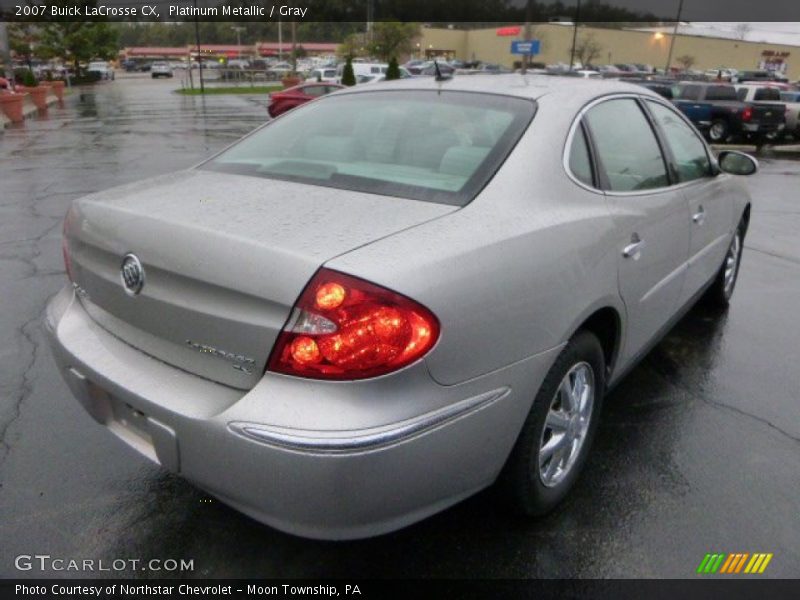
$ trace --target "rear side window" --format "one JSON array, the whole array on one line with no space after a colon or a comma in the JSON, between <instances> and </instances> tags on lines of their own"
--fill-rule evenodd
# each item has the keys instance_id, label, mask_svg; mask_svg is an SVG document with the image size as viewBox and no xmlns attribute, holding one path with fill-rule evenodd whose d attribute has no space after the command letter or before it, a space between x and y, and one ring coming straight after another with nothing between
<instances>
[{"instance_id":1,"label":"rear side window","mask_svg":"<svg viewBox=\"0 0 800 600\"><path fill-rule=\"evenodd\" d=\"M676 86L676 88L673 88L673 94L676 98L690 100L698 100L700 97L700 90L699 86Z\"/></svg>"},{"instance_id":2,"label":"rear side window","mask_svg":"<svg viewBox=\"0 0 800 600\"><path fill-rule=\"evenodd\" d=\"M755 101L780 101L781 97L780 92L777 88L763 87L765 88L758 88L755 93L754 98Z\"/></svg>"},{"instance_id":3,"label":"rear side window","mask_svg":"<svg viewBox=\"0 0 800 600\"><path fill-rule=\"evenodd\" d=\"M648 101L648 105L656 121L661 129L674 157L681 182L692 181L709 175L711 166L705 145L689 125L671 109L655 102Z\"/></svg>"},{"instance_id":4,"label":"rear side window","mask_svg":"<svg viewBox=\"0 0 800 600\"><path fill-rule=\"evenodd\" d=\"M610 190L624 192L645 190L667 186L669 182L663 155L651 126L635 99L624 98L606 101L590 109L587 113L585 119L590 128L599 161L603 168L607 177Z\"/></svg>"},{"instance_id":5,"label":"rear side window","mask_svg":"<svg viewBox=\"0 0 800 600\"><path fill-rule=\"evenodd\" d=\"M200 168L419 200L462 206L468 203L484 186L498 169L527 127L535 112L535 103L530 100L495 94L442 91L369 91L327 96L290 112L247 137Z\"/></svg>"},{"instance_id":6,"label":"rear side window","mask_svg":"<svg viewBox=\"0 0 800 600\"><path fill-rule=\"evenodd\" d=\"M737 90L737 96L740 101L744 101L746 98L748 93L748 89L746 88L740 88L738 89Z\"/></svg>"},{"instance_id":7,"label":"rear side window","mask_svg":"<svg viewBox=\"0 0 800 600\"><path fill-rule=\"evenodd\" d=\"M587 141L582 126L579 124L572 139L569 156L569 168L573 175L581 182L589 186L594 186L592 171L591 161Z\"/></svg>"},{"instance_id":8,"label":"rear side window","mask_svg":"<svg viewBox=\"0 0 800 600\"><path fill-rule=\"evenodd\" d=\"M736 90L733 86L719 85L712 85L707 88L706 97L705 99L711 101L715 100L722 101L731 100L736 101L738 98Z\"/></svg>"}]
</instances>

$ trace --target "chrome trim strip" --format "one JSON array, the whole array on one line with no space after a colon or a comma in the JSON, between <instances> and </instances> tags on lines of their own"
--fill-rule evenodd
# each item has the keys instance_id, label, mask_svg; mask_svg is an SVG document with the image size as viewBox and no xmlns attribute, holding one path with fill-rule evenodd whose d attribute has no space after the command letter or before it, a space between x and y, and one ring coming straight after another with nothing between
<instances>
[{"instance_id":1,"label":"chrome trim strip","mask_svg":"<svg viewBox=\"0 0 800 600\"><path fill-rule=\"evenodd\" d=\"M369 451L401 442L467 415L488 407L509 394L511 388L503 387L453 404L429 413L403 421L385 426L358 430L345 430L324 432L311 431L242 422L230 422L227 427L234 433L251 440L289 450L316 453L340 453Z\"/></svg>"}]
</instances>

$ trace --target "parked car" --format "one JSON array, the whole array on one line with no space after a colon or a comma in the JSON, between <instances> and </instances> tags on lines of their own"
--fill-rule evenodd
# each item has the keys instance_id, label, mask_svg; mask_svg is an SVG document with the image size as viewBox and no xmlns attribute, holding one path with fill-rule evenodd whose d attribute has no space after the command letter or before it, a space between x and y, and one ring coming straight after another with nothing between
<instances>
[{"instance_id":1,"label":"parked car","mask_svg":"<svg viewBox=\"0 0 800 600\"><path fill-rule=\"evenodd\" d=\"M456 73L456 68L446 63L439 63L435 64L432 62L420 71L420 75L425 76L435 76L437 73L437 64L440 74L446 76L450 76ZM483 71L484 64L477 70Z\"/></svg>"},{"instance_id":2,"label":"parked car","mask_svg":"<svg viewBox=\"0 0 800 600\"><path fill-rule=\"evenodd\" d=\"M267 110L270 116L274 118L300 105L343 88L341 84L312 82L303 84L278 92L274 92L270 94L268 99Z\"/></svg>"},{"instance_id":3,"label":"parked car","mask_svg":"<svg viewBox=\"0 0 800 600\"><path fill-rule=\"evenodd\" d=\"M712 121L712 105L705 102L699 102L679 101L674 103L701 132L707 132L711 125ZM636 83L655 92L664 98L670 100L674 99L673 88L675 84L673 81L665 80L643 80Z\"/></svg>"},{"instance_id":4,"label":"parked car","mask_svg":"<svg viewBox=\"0 0 800 600\"><path fill-rule=\"evenodd\" d=\"M410 74L415 75L420 75L422 70L428 65L429 61L425 60L417 59L413 59L415 60L410 60L402 65L402 66L406 68ZM459 67L453 67L456 68L461 68Z\"/></svg>"},{"instance_id":5,"label":"parked car","mask_svg":"<svg viewBox=\"0 0 800 600\"><path fill-rule=\"evenodd\" d=\"M800 140L800 91L785 91L780 93L781 101L786 105L785 119L786 117L786 133L791 136L796 140Z\"/></svg>"},{"instance_id":6,"label":"parked car","mask_svg":"<svg viewBox=\"0 0 800 600\"><path fill-rule=\"evenodd\" d=\"M151 65L150 73L153 79L161 77L173 78L173 72L172 68L168 63L164 62L156 62Z\"/></svg>"},{"instance_id":7,"label":"parked car","mask_svg":"<svg viewBox=\"0 0 800 600\"><path fill-rule=\"evenodd\" d=\"M787 78L773 71L761 70L756 70L752 71L739 71L732 79L735 83L758 82L772 81L781 82L788 82Z\"/></svg>"},{"instance_id":8,"label":"parked car","mask_svg":"<svg viewBox=\"0 0 800 600\"><path fill-rule=\"evenodd\" d=\"M271 65L265 72L266 80L280 80L293 72L292 65L289 63L283 62L279 62Z\"/></svg>"},{"instance_id":9,"label":"parked car","mask_svg":"<svg viewBox=\"0 0 800 600\"><path fill-rule=\"evenodd\" d=\"M752 106L756 106L761 107L767 110L770 116L775 115L783 119L783 123L774 131L767 134L767 139L774 141L780 140L785 135L786 111L786 107L781 100L781 91L776 84L752 83L750 84L740 84L735 86L738 98Z\"/></svg>"},{"instance_id":10,"label":"parked car","mask_svg":"<svg viewBox=\"0 0 800 600\"><path fill-rule=\"evenodd\" d=\"M309 79L314 81L330 83L337 83L337 74L336 67L331 67L327 68L320 68L312 70L309 75Z\"/></svg>"},{"instance_id":11,"label":"parked car","mask_svg":"<svg viewBox=\"0 0 800 600\"><path fill-rule=\"evenodd\" d=\"M564 72L558 74L560 75L573 77L593 79L599 79L603 77L598 71L582 69L583 70L573 70Z\"/></svg>"},{"instance_id":12,"label":"parked car","mask_svg":"<svg viewBox=\"0 0 800 600\"><path fill-rule=\"evenodd\" d=\"M782 112L759 105L752 105L741 101L734 86L726 84L712 83L693 83L683 82L676 85L673 91L675 97L674 102L680 109L690 104L701 102L710 104L712 108L712 123L708 131L708 137L712 142L721 143L731 138L744 138L761 144L769 134L773 134L783 128L785 120Z\"/></svg>"},{"instance_id":13,"label":"parked car","mask_svg":"<svg viewBox=\"0 0 800 600\"><path fill-rule=\"evenodd\" d=\"M87 67L87 73L96 73L101 80L115 80L115 74L113 68L105 61L91 61Z\"/></svg>"},{"instance_id":14,"label":"parked car","mask_svg":"<svg viewBox=\"0 0 800 600\"><path fill-rule=\"evenodd\" d=\"M440 82L425 78L345 90L289 112L197 167L77 199L65 217L63 251L69 281L45 309L45 327L60 373L88 413L129 446L259 521L295 534L326 539L360 538L398 529L452 505L497 481L519 512L536 516L554 509L574 485L587 459L606 393L698 299L726 306L735 288L752 202L736 176L755 172L757 161L739 152L722 152L717 159L678 109L645 88L613 82L542 76L536 85L520 85L519 75L475 76ZM615 473L595 473L594 485L617 485Z\"/></svg>"},{"instance_id":15,"label":"parked car","mask_svg":"<svg viewBox=\"0 0 800 600\"><path fill-rule=\"evenodd\" d=\"M385 75L388 68L388 63L357 62L353 62L352 65L354 74L357 80L361 76L372 76ZM340 64L337 68L337 82L341 83L341 77L342 77L345 64Z\"/></svg>"},{"instance_id":16,"label":"parked car","mask_svg":"<svg viewBox=\"0 0 800 600\"><path fill-rule=\"evenodd\" d=\"M711 80L715 80L730 81L736 77L738 73L738 70L732 68L722 67L717 68L708 70L704 73L707 79Z\"/></svg>"}]
</instances>

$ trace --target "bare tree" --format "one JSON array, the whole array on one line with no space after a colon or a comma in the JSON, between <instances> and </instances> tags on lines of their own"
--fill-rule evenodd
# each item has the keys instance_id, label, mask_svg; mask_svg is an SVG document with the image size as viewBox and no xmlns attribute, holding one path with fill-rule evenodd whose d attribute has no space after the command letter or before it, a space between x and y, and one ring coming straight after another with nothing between
<instances>
[{"instance_id":1,"label":"bare tree","mask_svg":"<svg viewBox=\"0 0 800 600\"><path fill-rule=\"evenodd\" d=\"M683 66L684 70L689 70L696 62L695 57L687 54L681 56L676 59L679 64Z\"/></svg>"},{"instance_id":2,"label":"bare tree","mask_svg":"<svg viewBox=\"0 0 800 600\"><path fill-rule=\"evenodd\" d=\"M748 23L738 23L734 28L734 32L736 39L742 40L746 40L747 36L752 30L752 26Z\"/></svg>"},{"instance_id":3,"label":"bare tree","mask_svg":"<svg viewBox=\"0 0 800 600\"><path fill-rule=\"evenodd\" d=\"M595 39L594 34L588 34L581 37L576 43L574 49L570 48L570 53L574 55L577 60L584 66L591 64L594 59L599 57L603 49L602 45Z\"/></svg>"}]
</instances>

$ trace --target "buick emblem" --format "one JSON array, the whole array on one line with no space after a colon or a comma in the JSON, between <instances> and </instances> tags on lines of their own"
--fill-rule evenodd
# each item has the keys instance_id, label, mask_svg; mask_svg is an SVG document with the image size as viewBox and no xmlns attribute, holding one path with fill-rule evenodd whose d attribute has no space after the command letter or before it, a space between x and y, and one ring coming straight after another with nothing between
<instances>
[{"instance_id":1,"label":"buick emblem","mask_svg":"<svg viewBox=\"0 0 800 600\"><path fill-rule=\"evenodd\" d=\"M121 267L121 279L126 293L132 296L137 295L141 290L145 281L145 276L143 267L138 257L133 254L127 254L124 258Z\"/></svg>"}]
</instances>

